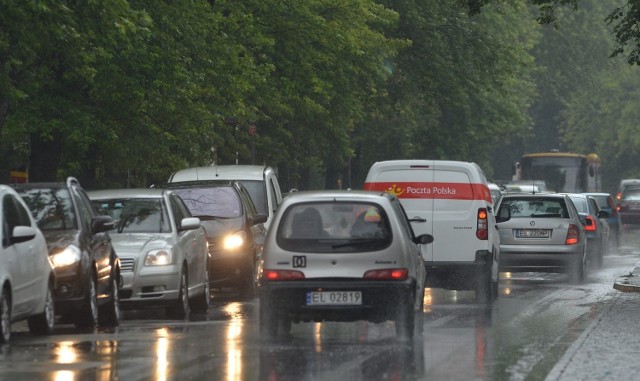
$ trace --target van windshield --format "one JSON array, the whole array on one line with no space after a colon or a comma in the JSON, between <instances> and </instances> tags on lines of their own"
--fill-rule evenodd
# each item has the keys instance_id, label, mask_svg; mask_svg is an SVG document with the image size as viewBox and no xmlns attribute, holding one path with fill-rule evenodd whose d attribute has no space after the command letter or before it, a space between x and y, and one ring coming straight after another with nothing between
<instances>
[{"instance_id":1,"label":"van windshield","mask_svg":"<svg viewBox=\"0 0 640 381\"><path fill-rule=\"evenodd\" d=\"M249 194L258 213L262 214L269 215L268 210L267 200L266 189L264 181L254 180L239 180L240 183L245 187Z\"/></svg>"}]
</instances>

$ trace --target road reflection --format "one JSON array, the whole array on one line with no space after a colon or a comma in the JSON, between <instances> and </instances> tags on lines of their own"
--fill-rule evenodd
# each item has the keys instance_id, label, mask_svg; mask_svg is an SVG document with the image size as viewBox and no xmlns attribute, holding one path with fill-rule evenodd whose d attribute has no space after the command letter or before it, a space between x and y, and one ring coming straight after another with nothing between
<instances>
[{"instance_id":1,"label":"road reflection","mask_svg":"<svg viewBox=\"0 0 640 381\"><path fill-rule=\"evenodd\" d=\"M242 332L243 334L244 319L241 313L242 309L242 305L236 302L232 302L223 309L230 317L226 335L227 369L227 381L243 380L243 362L242 364L243 357Z\"/></svg>"}]
</instances>

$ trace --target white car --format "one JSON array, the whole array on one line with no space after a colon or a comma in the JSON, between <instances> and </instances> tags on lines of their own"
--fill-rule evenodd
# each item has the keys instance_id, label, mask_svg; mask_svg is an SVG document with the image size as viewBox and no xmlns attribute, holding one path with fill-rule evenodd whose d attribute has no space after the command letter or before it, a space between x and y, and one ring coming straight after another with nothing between
<instances>
[{"instance_id":1,"label":"white car","mask_svg":"<svg viewBox=\"0 0 640 381\"><path fill-rule=\"evenodd\" d=\"M123 308L157 307L162 306L166 307L168 316L181 319L187 317L191 311L205 312L209 306L210 294L208 271L208 253L205 233L198 218L193 217L181 199L170 190L156 189L120 189L87 192L98 213L110 215L114 222L114 228L110 233L112 244L120 260L123 283L120 292L120 302Z\"/></svg>"},{"instance_id":2,"label":"white car","mask_svg":"<svg viewBox=\"0 0 640 381\"><path fill-rule=\"evenodd\" d=\"M53 295L55 284L53 268L49 259L48 251L45 239L41 231L37 227L27 206L18 194L10 187L0 184L0 209L2 222L0 232L0 236L2 243L0 247L0 285L2 285L0 299L0 343L9 343L11 334L11 322L27 319L30 332L37 334L49 334L54 330L55 319Z\"/></svg>"},{"instance_id":3,"label":"white car","mask_svg":"<svg viewBox=\"0 0 640 381\"><path fill-rule=\"evenodd\" d=\"M348 322L362 320L376 323L391 320L395 321L396 334L401 340L412 339L415 327L421 328L422 311L426 273L418 245L432 243L433 237L428 234L415 237L401 203L395 196L381 192L347 191L319 191L315 192L296 192L286 197L276 215L265 244L259 288L260 304L259 318L262 335L270 338L282 333L287 335L292 323L315 321L333 321Z\"/></svg>"}]
</instances>

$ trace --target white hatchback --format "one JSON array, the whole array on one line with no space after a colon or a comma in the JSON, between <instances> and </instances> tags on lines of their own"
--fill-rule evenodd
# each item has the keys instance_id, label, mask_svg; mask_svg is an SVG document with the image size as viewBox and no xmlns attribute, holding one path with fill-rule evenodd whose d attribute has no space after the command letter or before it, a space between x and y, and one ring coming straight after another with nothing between
<instances>
[{"instance_id":1,"label":"white hatchback","mask_svg":"<svg viewBox=\"0 0 640 381\"><path fill-rule=\"evenodd\" d=\"M53 331L55 320L53 294L55 283L53 268L50 262L45 238L36 225L27 206L13 188L0 184L0 204L1 222L0 237L2 244L0 248L0 285L2 285L0 297L0 343L8 343L11 335L11 322L27 319L29 330L35 334L49 334Z\"/></svg>"}]
</instances>

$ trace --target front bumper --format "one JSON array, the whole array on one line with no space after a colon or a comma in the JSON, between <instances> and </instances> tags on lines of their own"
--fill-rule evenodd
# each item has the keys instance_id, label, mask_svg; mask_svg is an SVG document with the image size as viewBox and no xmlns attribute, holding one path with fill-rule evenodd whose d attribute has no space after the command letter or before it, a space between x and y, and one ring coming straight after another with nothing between
<instances>
[{"instance_id":1,"label":"front bumper","mask_svg":"<svg viewBox=\"0 0 640 381\"><path fill-rule=\"evenodd\" d=\"M248 278L254 279L255 259L249 253L234 252L213 251L209 263L209 271L210 287L234 286L234 287L241 286L247 283Z\"/></svg>"},{"instance_id":2,"label":"front bumper","mask_svg":"<svg viewBox=\"0 0 640 381\"><path fill-rule=\"evenodd\" d=\"M120 304L125 308L131 305L139 306L144 305L155 306L169 304L178 299L181 276L181 266L173 264L164 266L142 266L135 271L121 271L122 283L122 287L120 290Z\"/></svg>"}]
</instances>

